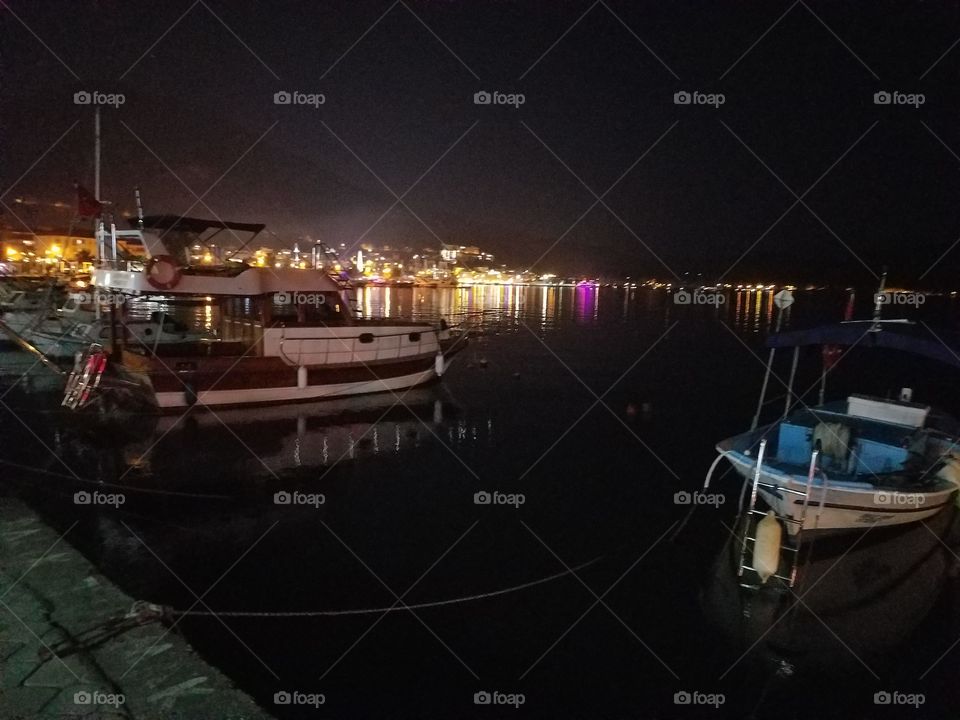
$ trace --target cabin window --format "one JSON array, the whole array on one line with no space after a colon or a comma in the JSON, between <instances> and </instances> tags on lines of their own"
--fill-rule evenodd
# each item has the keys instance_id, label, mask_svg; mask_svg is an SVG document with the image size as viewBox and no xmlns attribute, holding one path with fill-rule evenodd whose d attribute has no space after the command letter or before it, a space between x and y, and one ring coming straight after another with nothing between
<instances>
[{"instance_id":1,"label":"cabin window","mask_svg":"<svg viewBox=\"0 0 960 720\"><path fill-rule=\"evenodd\" d=\"M280 320L288 324L292 323L310 325L344 324L345 320L338 292L289 291L274 294L272 316L276 320Z\"/></svg>"},{"instance_id":2,"label":"cabin window","mask_svg":"<svg viewBox=\"0 0 960 720\"><path fill-rule=\"evenodd\" d=\"M371 333L363 333L358 336L359 343L366 344L372 343L375 339L375 336Z\"/></svg>"},{"instance_id":3,"label":"cabin window","mask_svg":"<svg viewBox=\"0 0 960 720\"><path fill-rule=\"evenodd\" d=\"M420 342L421 338L421 333L417 332L414 332L409 334L409 341L412 342L417 343L415 342Z\"/></svg>"}]
</instances>

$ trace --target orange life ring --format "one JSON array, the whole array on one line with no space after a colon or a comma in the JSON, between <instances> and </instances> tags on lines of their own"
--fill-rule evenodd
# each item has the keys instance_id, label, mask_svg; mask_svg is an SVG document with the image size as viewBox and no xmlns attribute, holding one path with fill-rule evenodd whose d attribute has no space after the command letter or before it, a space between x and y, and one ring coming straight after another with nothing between
<instances>
[{"instance_id":1,"label":"orange life ring","mask_svg":"<svg viewBox=\"0 0 960 720\"><path fill-rule=\"evenodd\" d=\"M179 284L182 274L181 270L177 261L173 256L161 254L151 257L144 270L148 282L156 289L167 290L174 288Z\"/></svg>"}]
</instances>

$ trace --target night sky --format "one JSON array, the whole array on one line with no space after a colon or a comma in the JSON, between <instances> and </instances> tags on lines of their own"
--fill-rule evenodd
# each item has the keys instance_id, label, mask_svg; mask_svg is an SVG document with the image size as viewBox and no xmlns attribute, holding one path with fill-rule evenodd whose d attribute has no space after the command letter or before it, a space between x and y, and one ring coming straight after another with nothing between
<instances>
[{"instance_id":1,"label":"night sky","mask_svg":"<svg viewBox=\"0 0 960 720\"><path fill-rule=\"evenodd\" d=\"M304 236L353 247L360 241L400 246L479 245L513 266L565 273L664 278L702 272L706 281L819 280L869 285L886 264L896 283L959 287L960 233L960 43L960 2L652 2L344 1L171 0L160 2L1 0L0 190L7 224L68 223L71 213L45 204L74 200L72 180L93 186L93 111L73 101L78 90L125 94L123 106L103 108L103 197L132 212L134 185L142 187L148 214L178 213L268 224L278 246ZM523 93L524 105L474 105L474 92ZM274 92L323 93L324 105L276 105ZM924 94L923 106L874 104L877 91ZM724 94L722 106L674 104L678 91ZM40 203L24 210L16 196Z\"/></svg>"}]
</instances>

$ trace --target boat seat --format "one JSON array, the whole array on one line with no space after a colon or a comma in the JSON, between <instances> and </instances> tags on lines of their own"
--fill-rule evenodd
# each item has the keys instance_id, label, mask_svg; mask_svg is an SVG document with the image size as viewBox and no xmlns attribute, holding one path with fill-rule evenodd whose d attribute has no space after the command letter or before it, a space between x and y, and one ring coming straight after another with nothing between
<instances>
[{"instance_id":1,"label":"boat seat","mask_svg":"<svg viewBox=\"0 0 960 720\"><path fill-rule=\"evenodd\" d=\"M852 435L851 428L843 423L829 422L820 422L814 427L811 439L811 449L821 449L821 466L827 469L833 469L847 472L849 462L851 458L851 441Z\"/></svg>"}]
</instances>

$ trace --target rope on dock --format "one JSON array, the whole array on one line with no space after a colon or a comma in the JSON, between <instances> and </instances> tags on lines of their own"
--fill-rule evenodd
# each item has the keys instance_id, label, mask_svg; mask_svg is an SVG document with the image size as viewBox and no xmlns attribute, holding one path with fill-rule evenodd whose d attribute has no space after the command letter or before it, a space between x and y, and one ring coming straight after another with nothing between
<instances>
[{"instance_id":1,"label":"rope on dock","mask_svg":"<svg viewBox=\"0 0 960 720\"><path fill-rule=\"evenodd\" d=\"M225 611L193 610L187 611L164 608L167 614L177 616L286 618L305 617L330 617L358 615L384 614L390 612L409 611L461 604L513 593L556 580L573 574L596 563L605 556L599 556L589 561L555 574L517 585L484 593L443 600L409 604L398 603L388 607L312 611L284 611L280 612L262 611Z\"/></svg>"}]
</instances>

